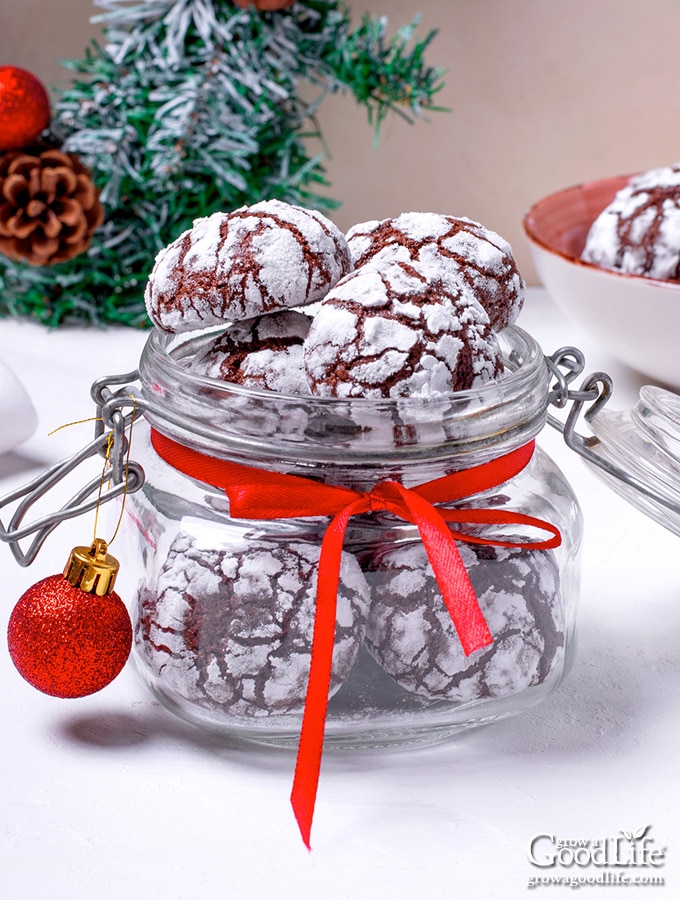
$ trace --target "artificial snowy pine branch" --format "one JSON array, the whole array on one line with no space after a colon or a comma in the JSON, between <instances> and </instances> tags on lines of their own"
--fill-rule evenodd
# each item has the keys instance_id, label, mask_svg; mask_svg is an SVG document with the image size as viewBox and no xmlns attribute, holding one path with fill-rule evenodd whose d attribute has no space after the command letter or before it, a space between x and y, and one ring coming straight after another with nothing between
<instances>
[{"instance_id":1,"label":"artificial snowy pine branch","mask_svg":"<svg viewBox=\"0 0 680 900\"><path fill-rule=\"evenodd\" d=\"M435 33L414 42L417 20L387 37L387 21L366 16L353 28L349 8L336 0L303 0L284 10L268 13L239 8L227 0L94 0L105 12L93 19L104 27L104 45L93 43L82 59L67 64L77 77L55 104L52 127L55 141L90 166L105 205L106 218L85 255L49 269L34 269L18 262L0 261L0 310L2 314L31 316L53 325L73 319L147 326L142 290L157 251L202 216L272 198L327 210L338 204L327 196L321 134L315 116L323 97L332 91L345 90L364 106L376 131L388 113L396 110L409 118L434 109L433 98L442 85L440 70L427 66L423 56ZM300 91L304 83L316 86L316 95Z\"/></svg>"}]
</instances>

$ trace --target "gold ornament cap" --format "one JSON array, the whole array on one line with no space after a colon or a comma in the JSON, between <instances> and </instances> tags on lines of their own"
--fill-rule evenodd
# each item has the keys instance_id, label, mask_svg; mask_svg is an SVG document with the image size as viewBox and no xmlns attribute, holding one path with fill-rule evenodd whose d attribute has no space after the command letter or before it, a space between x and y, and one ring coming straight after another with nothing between
<instances>
[{"instance_id":1,"label":"gold ornament cap","mask_svg":"<svg viewBox=\"0 0 680 900\"><path fill-rule=\"evenodd\" d=\"M104 596L112 592L119 569L119 562L107 552L108 548L107 544L103 539L96 538L89 548L83 546L74 548L69 561L64 570L64 576L69 583L87 593Z\"/></svg>"}]
</instances>

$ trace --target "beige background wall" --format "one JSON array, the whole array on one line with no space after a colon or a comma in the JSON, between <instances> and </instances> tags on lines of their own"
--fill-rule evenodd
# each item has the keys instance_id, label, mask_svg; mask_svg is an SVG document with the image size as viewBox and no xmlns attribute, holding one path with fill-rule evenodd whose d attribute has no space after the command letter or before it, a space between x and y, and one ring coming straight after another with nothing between
<instances>
[{"instance_id":1,"label":"beige background wall","mask_svg":"<svg viewBox=\"0 0 680 900\"><path fill-rule=\"evenodd\" d=\"M330 98L322 108L321 121L332 156L327 165L333 195L344 202L335 219L343 229L356 222L416 209L470 216L499 231L512 242L521 269L529 282L536 282L521 231L521 219L526 208L542 195L580 181L680 161L680 3L673 0L406 0L354 0L350 4L357 17L364 11L387 15L391 26L401 25L422 11L422 30L440 28L428 60L449 70L439 101L452 110L411 127L394 117L386 126L376 151L364 115L349 98ZM100 11L88 0L0 0L0 64L15 64L31 70L49 86L67 83L71 75L59 65L61 59L81 57L85 46L99 31L87 19Z\"/></svg>"}]
</instances>

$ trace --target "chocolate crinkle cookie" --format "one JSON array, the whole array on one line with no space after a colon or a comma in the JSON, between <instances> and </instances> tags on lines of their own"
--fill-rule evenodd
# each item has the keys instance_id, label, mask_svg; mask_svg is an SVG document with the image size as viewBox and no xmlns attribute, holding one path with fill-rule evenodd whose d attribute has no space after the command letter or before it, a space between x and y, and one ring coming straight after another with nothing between
<instances>
[{"instance_id":1,"label":"chocolate crinkle cookie","mask_svg":"<svg viewBox=\"0 0 680 900\"><path fill-rule=\"evenodd\" d=\"M303 366L303 342L309 330L311 318L303 313L293 310L284 310L263 316L258 316L236 322L210 340L195 356L187 358L186 367L194 373L229 382L291 395L306 395L310 394Z\"/></svg>"},{"instance_id":2,"label":"chocolate crinkle cookie","mask_svg":"<svg viewBox=\"0 0 680 900\"><path fill-rule=\"evenodd\" d=\"M614 199L597 217L590 228L582 255L583 260L606 269L664 280L680 280L680 164L653 169L632 178L627 185L618 191Z\"/></svg>"},{"instance_id":3,"label":"chocolate crinkle cookie","mask_svg":"<svg viewBox=\"0 0 680 900\"><path fill-rule=\"evenodd\" d=\"M465 656L449 613L442 598L422 544L410 544L377 552L366 569L373 595L366 637L367 648L374 658L400 686L428 699L464 702L487 697L495 698L510 695L545 681L564 655L564 626L557 561L551 552L460 545L461 554L493 638L493 644Z\"/></svg>"},{"instance_id":4,"label":"chocolate crinkle cookie","mask_svg":"<svg viewBox=\"0 0 680 900\"><path fill-rule=\"evenodd\" d=\"M419 264L435 276L459 286L465 285L486 311L494 329L500 330L516 320L523 306L525 285L517 268L509 243L495 232L467 218L430 213L406 212L395 218L367 222L353 226L346 235L355 269L372 262L394 260Z\"/></svg>"},{"instance_id":5,"label":"chocolate crinkle cookie","mask_svg":"<svg viewBox=\"0 0 680 900\"><path fill-rule=\"evenodd\" d=\"M304 344L304 362L311 393L320 396L380 398L401 396L432 397L477 386L493 379L502 371L500 350L485 310L466 290L457 290L411 263L382 261L362 266L343 279L320 304Z\"/></svg>"},{"instance_id":6,"label":"chocolate crinkle cookie","mask_svg":"<svg viewBox=\"0 0 680 900\"><path fill-rule=\"evenodd\" d=\"M337 281L351 270L351 259L345 237L333 223L320 213L273 199L227 213L218 212L195 221L192 228L181 235L157 255L145 292L147 311L154 324L166 332L181 332L200 329L281 309L305 305L320 300Z\"/></svg>"},{"instance_id":7,"label":"chocolate crinkle cookie","mask_svg":"<svg viewBox=\"0 0 680 900\"><path fill-rule=\"evenodd\" d=\"M297 713L303 709L310 665L319 546L301 541L285 543L254 541L240 548L208 549L186 532L176 536L155 585L148 585L140 591L137 640L150 668L161 674L167 690L211 709L221 708L237 716L253 717ZM337 690L349 674L364 636L369 600L368 585L354 557L343 552L339 586L331 694Z\"/></svg>"}]
</instances>

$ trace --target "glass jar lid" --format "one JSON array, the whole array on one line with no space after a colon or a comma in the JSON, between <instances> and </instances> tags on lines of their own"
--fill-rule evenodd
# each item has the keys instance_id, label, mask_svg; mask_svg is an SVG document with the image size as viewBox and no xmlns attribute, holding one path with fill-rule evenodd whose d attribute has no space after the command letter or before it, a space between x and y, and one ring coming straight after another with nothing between
<instances>
[{"instance_id":1,"label":"glass jar lid","mask_svg":"<svg viewBox=\"0 0 680 900\"><path fill-rule=\"evenodd\" d=\"M680 396L660 387L645 385L640 389L639 400L631 410L618 412L602 409L588 421L596 441L591 450L604 461L629 476L624 478L617 476L586 458L586 462L620 495L674 533L680 535Z\"/></svg>"}]
</instances>

